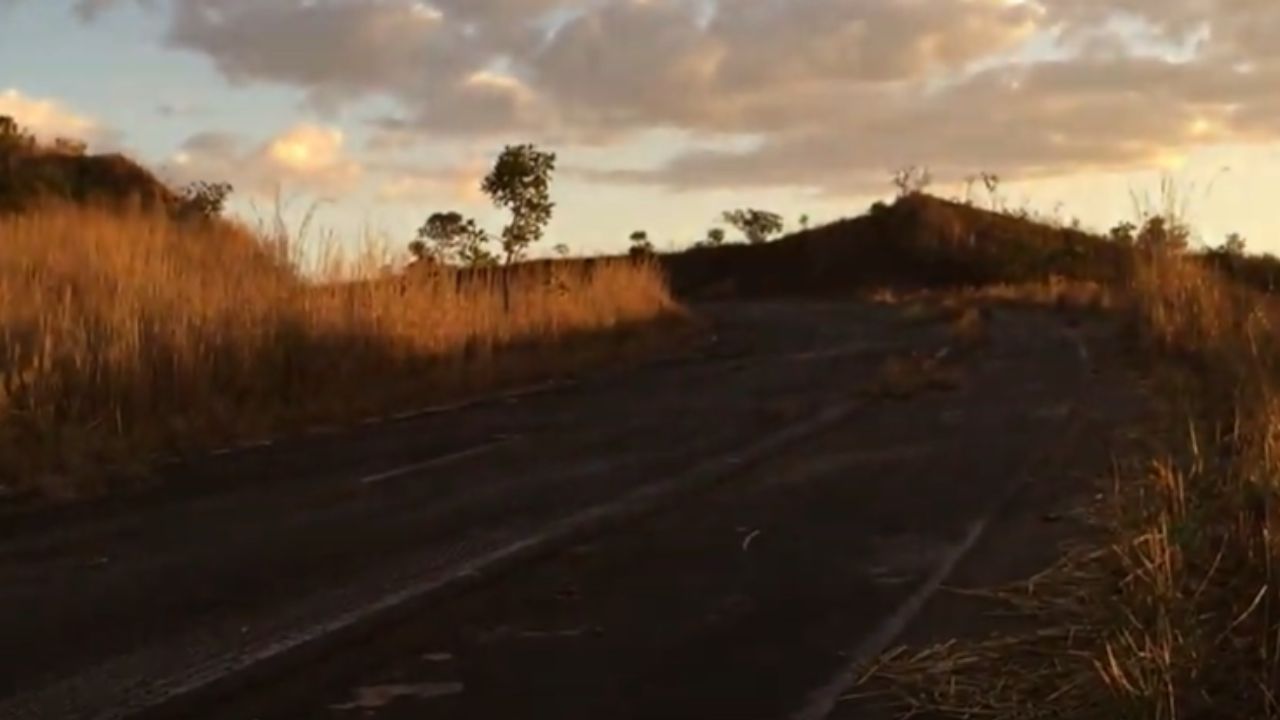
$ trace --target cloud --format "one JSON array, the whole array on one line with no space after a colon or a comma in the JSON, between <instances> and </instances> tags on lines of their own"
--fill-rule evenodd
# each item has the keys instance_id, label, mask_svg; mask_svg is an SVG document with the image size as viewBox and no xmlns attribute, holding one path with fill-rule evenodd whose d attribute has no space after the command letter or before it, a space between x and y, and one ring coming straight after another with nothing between
<instances>
[{"instance_id":1,"label":"cloud","mask_svg":"<svg viewBox=\"0 0 1280 720\"><path fill-rule=\"evenodd\" d=\"M172 47L204 54L230 81L276 83L301 88L313 104L326 108L371 95L396 100L403 111L378 123L383 129L449 136L489 136L523 134L561 141L607 141L657 125L721 132L750 130L771 105L791 94L858 95L862 85L916 80L1012 47L1034 30L1041 12L1036 6L988 0L721 0L719 12L705 0L470 0L359 0L261 3L256 0L173 0L167 40Z\"/></svg>"},{"instance_id":2,"label":"cloud","mask_svg":"<svg viewBox=\"0 0 1280 720\"><path fill-rule=\"evenodd\" d=\"M484 203L485 198L480 186L485 173L485 165L477 163L441 169L399 172L390 174L378 187L377 199L389 202L443 202L473 205Z\"/></svg>"},{"instance_id":3,"label":"cloud","mask_svg":"<svg viewBox=\"0 0 1280 720\"><path fill-rule=\"evenodd\" d=\"M363 176L364 167L346 153L343 133L337 129L308 124L299 124L255 146L237 135L215 132L202 132L189 137L172 157L161 166L161 174L176 185L200 180L231 182L237 189L254 194L270 194L278 188L300 189L320 194L336 194L352 189Z\"/></svg>"},{"instance_id":4,"label":"cloud","mask_svg":"<svg viewBox=\"0 0 1280 720\"><path fill-rule=\"evenodd\" d=\"M660 128L688 137L689 151L657 167L585 171L601 179L676 187L802 186L843 194L881 187L888 170L909 163L930 164L941 178L988 169L1016 178L1157 165L1208 143L1280 141L1280 4L1272 0L276 0L166 0L166 44L205 57L232 83L268 83L300 89L314 107L338 108L369 97L391 102L397 111L376 119L371 149L387 151L415 140L529 140L558 146L619 143ZM393 194L432 193L443 187L434 173L406 174L383 189ZM748 149L718 150L714 141L729 135L757 139Z\"/></svg>"},{"instance_id":5,"label":"cloud","mask_svg":"<svg viewBox=\"0 0 1280 720\"><path fill-rule=\"evenodd\" d=\"M88 21L96 19L98 15L116 5L119 0L77 0L74 6L74 10L81 19Z\"/></svg>"},{"instance_id":6,"label":"cloud","mask_svg":"<svg viewBox=\"0 0 1280 720\"><path fill-rule=\"evenodd\" d=\"M221 73L234 82L263 81L305 88L314 103L334 104L369 95L417 96L446 84L475 68L487 55L471 43L459 27L443 21L440 11L413 0L317 0L313 2L262 2L258 0L181 0L174 2L166 41L173 47L209 56Z\"/></svg>"},{"instance_id":7,"label":"cloud","mask_svg":"<svg viewBox=\"0 0 1280 720\"><path fill-rule=\"evenodd\" d=\"M925 24L903 33L892 23L875 25L882 39L898 38L860 61L856 50L824 72L821 61L801 58L805 72L785 72L785 62L765 61L765 75L755 74L742 88L767 86L769 92L727 92L698 87L696 96L729 106L717 120L763 138L758 147L742 151L695 149L655 169L587 172L601 181L652 183L676 188L796 186L843 194L883 189L889 170L910 163L928 164L945 180L986 169L1023 179L1092 171L1166 166L1200 145L1230 142L1273 142L1280 139L1280 102L1273 91L1280 81L1280 5L1247 0L1127 1L1118 15L1110 2L1050 0L1005 7L1012 17L990 3L984 14L931 2L928 7L959 29L938 39ZM1017 59L1020 43L1029 38L1055 49ZM819 51L797 39L776 45L804 56ZM914 51L895 51L903 37L914 37ZM838 24L828 17L824 24L839 35ZM894 12L923 4L899 2ZM770 85L768 73L780 73L780 83ZM834 72L861 70L851 78ZM905 15L899 22L924 22Z\"/></svg>"},{"instance_id":8,"label":"cloud","mask_svg":"<svg viewBox=\"0 0 1280 720\"><path fill-rule=\"evenodd\" d=\"M477 146L447 159L424 163L403 159L372 161L367 167L370 176L377 179L376 198L381 201L465 205L487 205L489 200L480 187L493 162Z\"/></svg>"},{"instance_id":9,"label":"cloud","mask_svg":"<svg viewBox=\"0 0 1280 720\"><path fill-rule=\"evenodd\" d=\"M175 118L195 116L208 113L208 107L204 104L181 101L170 101L158 103L155 108L156 114L164 118Z\"/></svg>"},{"instance_id":10,"label":"cloud","mask_svg":"<svg viewBox=\"0 0 1280 720\"><path fill-rule=\"evenodd\" d=\"M347 173L351 164L343 156L343 134L340 130L307 124L302 124L273 139L266 144L263 156L272 165L282 171L307 176L321 176L336 172L341 175Z\"/></svg>"},{"instance_id":11,"label":"cloud","mask_svg":"<svg viewBox=\"0 0 1280 720\"><path fill-rule=\"evenodd\" d=\"M797 113L761 118L760 110L775 110L796 98L823 96L846 101L888 84L902 84L956 72L987 54L1012 48L1035 29L1038 12L1029 6L1013 6L991 0L756 0L736 3L702 22L697 3L653 0L607 3L567 24L531 63L542 88L578 123L650 125L661 123L720 132L768 130L781 119L786 125L820 120Z\"/></svg>"},{"instance_id":12,"label":"cloud","mask_svg":"<svg viewBox=\"0 0 1280 720\"><path fill-rule=\"evenodd\" d=\"M653 170L600 173L596 179L669 185L677 188L807 186L843 194L883 189L890 170L912 163L929 165L940 179L953 180L983 169L1022 179L1086 172L1161 166L1193 147L1216 142L1269 141L1280 138L1280 102L1240 104L1239 97L1265 93L1280 82L1280 73L1271 72L1242 77L1225 70L1134 60L1122 64L1076 61L987 70L938 92L903 96L885 91L866 105L842 111L832 108L824 123L770 134L757 148L741 151L693 151Z\"/></svg>"},{"instance_id":13,"label":"cloud","mask_svg":"<svg viewBox=\"0 0 1280 720\"><path fill-rule=\"evenodd\" d=\"M81 21L92 22L104 13L109 11L121 4L124 0L75 0L71 4L71 10ZM136 4L144 8L155 9L158 3L165 0L133 0ZM26 0L0 0L0 11L18 5Z\"/></svg>"},{"instance_id":14,"label":"cloud","mask_svg":"<svg viewBox=\"0 0 1280 720\"><path fill-rule=\"evenodd\" d=\"M118 137L116 133L104 127L98 122L69 108L55 99L31 97L16 89L11 88L0 92L0 114L12 117L42 142L50 142L59 137L81 140L100 149L117 143Z\"/></svg>"}]
</instances>

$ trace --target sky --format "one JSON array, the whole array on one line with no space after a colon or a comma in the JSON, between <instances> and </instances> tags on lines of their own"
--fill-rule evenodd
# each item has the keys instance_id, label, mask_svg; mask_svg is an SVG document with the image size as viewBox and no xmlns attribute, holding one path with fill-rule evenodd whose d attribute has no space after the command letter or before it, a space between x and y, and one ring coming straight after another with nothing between
<instances>
[{"instance_id":1,"label":"sky","mask_svg":"<svg viewBox=\"0 0 1280 720\"><path fill-rule=\"evenodd\" d=\"M1280 3L1273 0L0 0L0 114L11 114L41 137L81 137L95 150L128 153L175 185L197 180L228 181L236 187L232 211L255 223L280 208L291 223L314 206L317 225L342 238L377 237L406 244L429 213L456 209L496 231L504 218L478 190L483 173L506 144L532 142L559 155L553 195L558 205L542 251L562 242L579 254L621 250L632 231L644 229L660 248L681 247L703 237L727 208L757 207L781 213L794 228L802 214L819 223L862 213L872 201L891 195L893 171L912 165L930 168L938 195L964 196L966 178L985 171L1000 176L999 202L1101 229L1135 217L1134 197L1157 203L1161 179L1173 181L1204 244L1215 245L1230 231L1244 234L1252 251L1280 252L1280 215L1269 206L1280 189Z\"/></svg>"}]
</instances>

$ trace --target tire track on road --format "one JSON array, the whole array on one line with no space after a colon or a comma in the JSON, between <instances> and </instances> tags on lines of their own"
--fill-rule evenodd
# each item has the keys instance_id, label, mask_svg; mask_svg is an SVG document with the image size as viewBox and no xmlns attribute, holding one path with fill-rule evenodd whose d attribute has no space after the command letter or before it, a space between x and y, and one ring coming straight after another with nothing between
<instances>
[{"instance_id":1,"label":"tire track on road","mask_svg":"<svg viewBox=\"0 0 1280 720\"><path fill-rule=\"evenodd\" d=\"M181 646L185 639L152 647L107 662L78 675L0 703L0 719L116 720L180 716L183 709L248 681L260 670L279 671L296 654L300 660L395 617L439 594L473 584L594 535L623 526L685 497L712 487L799 442L839 425L863 404L857 399L833 406L739 450L703 462L688 472L640 489L615 501L601 504L554 523L540 531L479 552L468 559L316 623L230 650L208 652L189 666L178 668L152 665L152 660L171 659L173 646ZM151 666L148 674L138 672Z\"/></svg>"},{"instance_id":2,"label":"tire track on road","mask_svg":"<svg viewBox=\"0 0 1280 720\"><path fill-rule=\"evenodd\" d=\"M986 512L971 524L960 541L945 551L932 572L908 598L869 635L857 642L849 655L849 659L829 681L812 692L789 720L826 720L845 694L859 681L867 666L886 651L908 628L930 601L934 599L957 568L979 544L987 530L1033 480L1035 468L1043 464L1063 460L1082 435L1085 419L1081 400L1071 403L1066 427L1059 440L1044 451L1032 455L1007 489L994 500ZM1091 355L1080 333L1063 330L1063 336L1073 345L1082 366L1076 397L1082 397L1087 386L1092 364Z\"/></svg>"}]
</instances>

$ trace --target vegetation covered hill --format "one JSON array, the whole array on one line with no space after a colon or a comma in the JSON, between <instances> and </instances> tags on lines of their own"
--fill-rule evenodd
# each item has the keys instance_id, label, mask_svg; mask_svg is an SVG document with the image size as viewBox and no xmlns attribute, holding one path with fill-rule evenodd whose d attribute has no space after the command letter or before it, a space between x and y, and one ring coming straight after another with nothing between
<instances>
[{"instance_id":1,"label":"vegetation covered hill","mask_svg":"<svg viewBox=\"0 0 1280 720\"><path fill-rule=\"evenodd\" d=\"M182 205L182 198L139 164L120 154L90 155L83 144L64 140L48 146L39 145L10 118L0 116L0 212L13 212L51 201L123 207L129 205L150 209L178 210Z\"/></svg>"},{"instance_id":2,"label":"vegetation covered hill","mask_svg":"<svg viewBox=\"0 0 1280 720\"><path fill-rule=\"evenodd\" d=\"M794 233L770 243L704 244L660 256L674 289L683 296L727 294L746 297L779 295L848 293L880 288L952 288L1041 282L1052 278L1112 284L1124 282L1133 272L1134 251L1177 251L1191 262L1211 268L1255 289L1271 291L1280 286L1280 259L1267 254L1246 254L1239 237L1221 247L1189 249L1191 229L1177 218L1162 213L1140 218L1138 224L1122 222L1103 235L1020 213L998 212L921 193L910 193L889 204L877 203L865 214Z\"/></svg>"},{"instance_id":3,"label":"vegetation covered hill","mask_svg":"<svg viewBox=\"0 0 1280 720\"><path fill-rule=\"evenodd\" d=\"M1115 272L1128 255L1119 244L1079 230L1051 225L914 193L890 205L877 203L868 214L796 233L771 243L704 246L665 256L664 261L677 291L696 294L698 290L730 281L740 294L751 295L848 291L876 286L958 286L1037 281L1052 276L1099 279Z\"/></svg>"},{"instance_id":4,"label":"vegetation covered hill","mask_svg":"<svg viewBox=\"0 0 1280 720\"><path fill-rule=\"evenodd\" d=\"M218 214L225 194L218 185L197 186L194 192L175 193L139 165L121 156L89 156L78 146L41 147L9 126L0 153L0 497L11 493L61 495L108 489L107 479L133 478L155 456L263 437L315 421L338 422L572 371L662 340L679 310L655 265L621 260L576 268L541 265L478 268L465 275L447 266L400 275L386 273L394 258L371 250L356 256L333 255L318 272L305 274L290 266L285 237L265 237ZM515 238L504 250L516 255Z\"/></svg>"},{"instance_id":5,"label":"vegetation covered hill","mask_svg":"<svg viewBox=\"0 0 1280 720\"><path fill-rule=\"evenodd\" d=\"M179 197L144 168L122 155L77 155L51 150L27 153L0 154L0 210L16 211L49 200L120 207L132 204L144 208L160 208L177 209L180 205Z\"/></svg>"}]
</instances>

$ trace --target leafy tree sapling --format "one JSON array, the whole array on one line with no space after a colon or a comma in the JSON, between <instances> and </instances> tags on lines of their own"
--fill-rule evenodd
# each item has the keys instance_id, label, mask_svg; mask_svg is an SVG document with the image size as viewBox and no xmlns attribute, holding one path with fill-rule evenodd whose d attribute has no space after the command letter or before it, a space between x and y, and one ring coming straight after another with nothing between
<instances>
[{"instance_id":1,"label":"leafy tree sapling","mask_svg":"<svg viewBox=\"0 0 1280 720\"><path fill-rule=\"evenodd\" d=\"M465 218L458 212L433 213L418 231L418 238L411 246L411 253L415 245L420 244L423 252L440 262L458 264L472 267L493 264L497 258L486 248L491 238L473 219Z\"/></svg>"},{"instance_id":2,"label":"leafy tree sapling","mask_svg":"<svg viewBox=\"0 0 1280 720\"><path fill-rule=\"evenodd\" d=\"M631 244L629 254L633 257L642 257L654 254L654 247L650 240L646 231L638 230L632 233L629 238Z\"/></svg>"},{"instance_id":3,"label":"leafy tree sapling","mask_svg":"<svg viewBox=\"0 0 1280 720\"><path fill-rule=\"evenodd\" d=\"M217 182L197 181L184 186L179 193L179 215L188 218L211 219L220 217L225 209L226 203L234 189L230 183L224 182Z\"/></svg>"},{"instance_id":4,"label":"leafy tree sapling","mask_svg":"<svg viewBox=\"0 0 1280 720\"><path fill-rule=\"evenodd\" d=\"M723 217L725 222L742 232L750 244L762 244L783 231L784 225L782 217L776 213L755 209L741 209L724 212Z\"/></svg>"},{"instance_id":5,"label":"leafy tree sapling","mask_svg":"<svg viewBox=\"0 0 1280 720\"><path fill-rule=\"evenodd\" d=\"M537 149L532 143L505 147L494 167L482 183L482 188L496 206L506 208L511 214L511 222L502 230L501 245L504 262L509 265L523 258L530 246L540 240L551 218L555 205L550 199L550 183L556 164L556 154Z\"/></svg>"}]
</instances>

